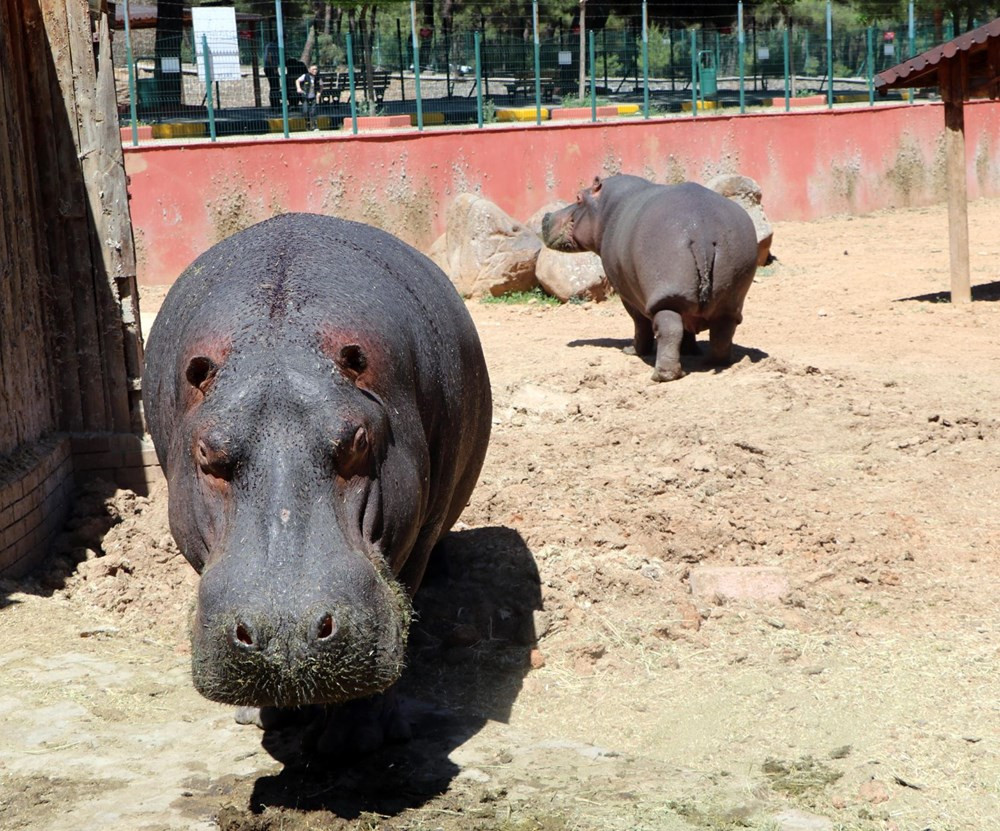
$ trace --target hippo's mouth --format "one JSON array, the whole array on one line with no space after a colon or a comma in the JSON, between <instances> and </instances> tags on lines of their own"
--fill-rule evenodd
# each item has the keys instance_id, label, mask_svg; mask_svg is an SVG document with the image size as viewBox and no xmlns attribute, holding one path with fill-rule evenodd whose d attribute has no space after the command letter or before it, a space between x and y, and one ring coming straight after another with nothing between
<instances>
[{"instance_id":1,"label":"hippo's mouth","mask_svg":"<svg viewBox=\"0 0 1000 831\"><path fill-rule=\"evenodd\" d=\"M550 249L566 253L574 253L581 250L573 236L573 222L572 217L562 220L555 219L553 214L546 214L542 221L542 238L545 245Z\"/></svg>"},{"instance_id":2,"label":"hippo's mouth","mask_svg":"<svg viewBox=\"0 0 1000 831\"><path fill-rule=\"evenodd\" d=\"M302 627L272 615L255 629L253 646L242 643L240 629L220 623L232 616L219 616L219 623L204 625L196 613L192 642L192 671L195 688L209 700L240 706L295 708L313 704L337 704L383 692L398 680L403 668L411 611L409 596L400 584L391 579L379 581L384 589L381 599L339 608L333 632L319 643L309 641Z\"/></svg>"}]
</instances>

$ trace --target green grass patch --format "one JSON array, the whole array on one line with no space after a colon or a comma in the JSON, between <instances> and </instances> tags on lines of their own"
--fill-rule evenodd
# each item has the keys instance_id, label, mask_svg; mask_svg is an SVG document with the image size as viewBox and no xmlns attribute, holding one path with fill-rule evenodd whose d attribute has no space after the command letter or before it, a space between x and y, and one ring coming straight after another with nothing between
<instances>
[{"instance_id":1,"label":"green grass patch","mask_svg":"<svg viewBox=\"0 0 1000 831\"><path fill-rule=\"evenodd\" d=\"M481 302L485 304L504 304L508 305L527 304L534 304L550 306L557 306L561 304L558 298L552 297L537 287L527 291L508 292L497 296L489 295L482 297Z\"/></svg>"}]
</instances>

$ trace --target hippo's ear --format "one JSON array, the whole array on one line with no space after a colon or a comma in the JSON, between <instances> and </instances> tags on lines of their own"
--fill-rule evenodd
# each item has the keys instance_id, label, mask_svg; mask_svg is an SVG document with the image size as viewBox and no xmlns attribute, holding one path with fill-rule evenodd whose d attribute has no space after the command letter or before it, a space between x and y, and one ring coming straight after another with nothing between
<instances>
[{"instance_id":1,"label":"hippo's ear","mask_svg":"<svg viewBox=\"0 0 1000 831\"><path fill-rule=\"evenodd\" d=\"M353 382L364 372L368 365L367 357L359 344L348 344L341 348L336 359L337 365L348 379Z\"/></svg>"},{"instance_id":2,"label":"hippo's ear","mask_svg":"<svg viewBox=\"0 0 1000 831\"><path fill-rule=\"evenodd\" d=\"M600 190L602 186L602 181L599 176L595 176L593 185L591 191L593 195L596 195Z\"/></svg>"},{"instance_id":3,"label":"hippo's ear","mask_svg":"<svg viewBox=\"0 0 1000 831\"><path fill-rule=\"evenodd\" d=\"M186 379L191 385L199 390L204 394L209 390L219 368L213 360L205 356L195 356L189 363L186 372Z\"/></svg>"}]
</instances>

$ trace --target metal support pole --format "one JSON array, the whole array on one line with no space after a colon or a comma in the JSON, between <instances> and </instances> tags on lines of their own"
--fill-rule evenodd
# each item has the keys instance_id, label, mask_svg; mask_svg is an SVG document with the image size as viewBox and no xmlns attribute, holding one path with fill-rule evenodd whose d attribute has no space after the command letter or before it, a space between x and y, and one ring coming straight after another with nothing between
<instances>
[{"instance_id":1,"label":"metal support pole","mask_svg":"<svg viewBox=\"0 0 1000 831\"><path fill-rule=\"evenodd\" d=\"M743 18L743 5L742 0L738 4L738 54L739 76L739 105L741 114L745 112L745 40Z\"/></svg>"},{"instance_id":2,"label":"metal support pole","mask_svg":"<svg viewBox=\"0 0 1000 831\"><path fill-rule=\"evenodd\" d=\"M783 33L783 58L785 111L788 112L790 109L790 35L787 25Z\"/></svg>"},{"instance_id":3,"label":"metal support pole","mask_svg":"<svg viewBox=\"0 0 1000 831\"><path fill-rule=\"evenodd\" d=\"M597 118L596 109L596 56L595 35L593 31L589 31L589 54L590 76L590 92L592 116L592 122L596 122Z\"/></svg>"},{"instance_id":4,"label":"metal support pole","mask_svg":"<svg viewBox=\"0 0 1000 831\"><path fill-rule=\"evenodd\" d=\"M692 114L695 118L697 114L698 97L697 48L697 30L691 29L691 92Z\"/></svg>"},{"instance_id":5,"label":"metal support pole","mask_svg":"<svg viewBox=\"0 0 1000 831\"><path fill-rule=\"evenodd\" d=\"M647 0L642 0L642 48L643 70L643 117L649 119L649 69L648 46L648 23Z\"/></svg>"},{"instance_id":6,"label":"metal support pole","mask_svg":"<svg viewBox=\"0 0 1000 831\"><path fill-rule=\"evenodd\" d=\"M401 34L401 21L397 16L396 20L397 38L397 43L399 58L399 76L401 87L401 101L405 102L406 98L405 93L405 79L404 72L405 56L403 48L403 42Z\"/></svg>"},{"instance_id":7,"label":"metal support pole","mask_svg":"<svg viewBox=\"0 0 1000 831\"><path fill-rule=\"evenodd\" d=\"M281 93L283 130L284 137L289 139L289 123L287 81L287 70L285 60L284 35L282 8L282 0L275 0L276 21L277 31L279 63L278 69Z\"/></svg>"},{"instance_id":8,"label":"metal support pole","mask_svg":"<svg viewBox=\"0 0 1000 831\"><path fill-rule=\"evenodd\" d=\"M477 30L474 35L475 68L476 78L477 102L477 121L479 129L484 126L484 107L482 83L481 58L481 33Z\"/></svg>"},{"instance_id":9,"label":"metal support pole","mask_svg":"<svg viewBox=\"0 0 1000 831\"><path fill-rule=\"evenodd\" d=\"M207 34L202 34L202 58L204 70L207 109L211 140L215 142L217 137L214 113L212 74L212 62L210 53L208 47Z\"/></svg>"},{"instance_id":10,"label":"metal support pole","mask_svg":"<svg viewBox=\"0 0 1000 831\"><path fill-rule=\"evenodd\" d=\"M540 66L540 45L538 33L538 0L532 0L532 20L534 63L535 90L536 112L536 125L540 125L541 121L541 89Z\"/></svg>"},{"instance_id":11,"label":"metal support pole","mask_svg":"<svg viewBox=\"0 0 1000 831\"><path fill-rule=\"evenodd\" d=\"M423 131L423 122L422 99L420 84L420 70L419 47L418 33L416 25L416 4L415 0L411 0L410 6L411 30L415 79L415 89L417 120L417 126L419 131Z\"/></svg>"},{"instance_id":12,"label":"metal support pole","mask_svg":"<svg viewBox=\"0 0 1000 831\"><path fill-rule=\"evenodd\" d=\"M353 44L352 35L349 30L346 34L346 47L349 83L349 101L352 125L352 134L358 134L356 91L353 51Z\"/></svg>"},{"instance_id":13,"label":"metal support pole","mask_svg":"<svg viewBox=\"0 0 1000 831\"><path fill-rule=\"evenodd\" d=\"M586 63L584 58L586 43L587 44L585 23L586 19L586 0L580 0L579 5L580 12L579 21L579 83L578 94L581 101L585 94L586 73L585 71Z\"/></svg>"},{"instance_id":14,"label":"metal support pole","mask_svg":"<svg viewBox=\"0 0 1000 831\"><path fill-rule=\"evenodd\" d=\"M912 58L916 55L915 46L915 29L914 6L914 0L909 0L908 9L908 58ZM914 91L911 87L908 92L908 100L911 105L914 101Z\"/></svg>"},{"instance_id":15,"label":"metal support pole","mask_svg":"<svg viewBox=\"0 0 1000 831\"><path fill-rule=\"evenodd\" d=\"M827 84L828 88L827 93L828 109L832 109L833 105L833 60L832 37L832 5L831 0L827 0L826 7L826 34L827 56Z\"/></svg>"},{"instance_id":16,"label":"metal support pole","mask_svg":"<svg viewBox=\"0 0 1000 831\"><path fill-rule=\"evenodd\" d=\"M128 72L128 83L130 103L130 117L132 146L137 146L138 142L136 88L135 69L133 57L130 27L129 0L124 0L123 5L126 57Z\"/></svg>"},{"instance_id":17,"label":"metal support pole","mask_svg":"<svg viewBox=\"0 0 1000 831\"><path fill-rule=\"evenodd\" d=\"M866 31L866 40L867 58L866 56L867 79L869 98L869 105L874 106L875 93L874 88L874 53L873 42L874 28L869 26Z\"/></svg>"}]
</instances>

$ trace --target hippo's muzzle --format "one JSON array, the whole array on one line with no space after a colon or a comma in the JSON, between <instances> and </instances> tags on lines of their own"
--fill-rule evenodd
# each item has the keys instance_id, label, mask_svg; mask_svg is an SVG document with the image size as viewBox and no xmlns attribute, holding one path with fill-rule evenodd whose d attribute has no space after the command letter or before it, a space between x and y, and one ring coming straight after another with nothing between
<instances>
[{"instance_id":1,"label":"hippo's muzzle","mask_svg":"<svg viewBox=\"0 0 1000 831\"><path fill-rule=\"evenodd\" d=\"M562 210L545 214L542 220L542 238L544 243L548 248L558 251L570 253L581 250L573 236L573 222L572 207Z\"/></svg>"},{"instance_id":2,"label":"hippo's muzzle","mask_svg":"<svg viewBox=\"0 0 1000 831\"><path fill-rule=\"evenodd\" d=\"M222 569L207 570L202 578L192 634L192 664L195 687L207 698L227 704L291 708L311 704L335 704L384 691L396 681L402 671L411 609L408 594L395 580L372 571L361 587L354 580L350 592L334 590L312 591L303 599L301 589L275 592L276 581L270 581L270 593L235 590Z\"/></svg>"}]
</instances>

